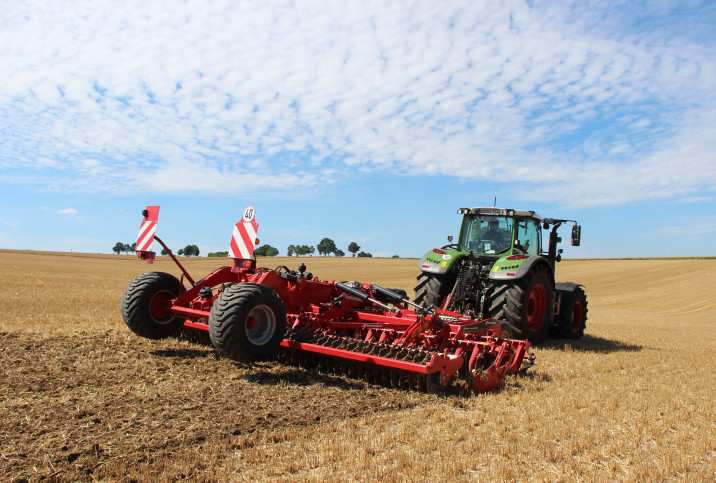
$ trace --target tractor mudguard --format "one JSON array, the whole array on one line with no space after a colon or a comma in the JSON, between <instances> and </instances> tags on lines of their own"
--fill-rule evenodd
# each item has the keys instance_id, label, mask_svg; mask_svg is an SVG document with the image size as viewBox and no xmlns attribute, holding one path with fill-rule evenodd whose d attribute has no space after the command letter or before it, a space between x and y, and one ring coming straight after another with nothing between
<instances>
[{"instance_id":1,"label":"tractor mudguard","mask_svg":"<svg viewBox=\"0 0 716 483\"><path fill-rule=\"evenodd\" d=\"M462 257L467 255L467 253L458 249L445 247L440 249L436 248L428 252L423 256L418 265L421 271L428 273L439 274L443 274L450 272L457 273L457 263Z\"/></svg>"},{"instance_id":2,"label":"tractor mudguard","mask_svg":"<svg viewBox=\"0 0 716 483\"><path fill-rule=\"evenodd\" d=\"M579 288L583 288L583 285L569 282L560 282L555 284L555 301L556 313L560 313L559 312L560 305L563 299L570 303L573 298L575 291Z\"/></svg>"},{"instance_id":3,"label":"tractor mudguard","mask_svg":"<svg viewBox=\"0 0 716 483\"><path fill-rule=\"evenodd\" d=\"M572 293L578 288L582 288L585 287L581 284L574 283L570 282L560 282L555 284L555 290L560 291Z\"/></svg>"},{"instance_id":4,"label":"tractor mudguard","mask_svg":"<svg viewBox=\"0 0 716 483\"><path fill-rule=\"evenodd\" d=\"M580 288L584 288L583 284L579 284L570 282L560 282L555 284L555 290L556 296L555 301L555 305L558 309L555 313L559 313L561 309L561 304L563 300L569 303L571 303L574 298L576 290Z\"/></svg>"},{"instance_id":5,"label":"tractor mudguard","mask_svg":"<svg viewBox=\"0 0 716 483\"><path fill-rule=\"evenodd\" d=\"M499 259L490 270L489 279L501 281L506 280L514 280L522 278L531 270L533 266L543 263L549 268L549 272L552 273L552 270L547 259L545 257L537 255L532 255L525 258L517 258L514 256L506 256Z\"/></svg>"}]
</instances>

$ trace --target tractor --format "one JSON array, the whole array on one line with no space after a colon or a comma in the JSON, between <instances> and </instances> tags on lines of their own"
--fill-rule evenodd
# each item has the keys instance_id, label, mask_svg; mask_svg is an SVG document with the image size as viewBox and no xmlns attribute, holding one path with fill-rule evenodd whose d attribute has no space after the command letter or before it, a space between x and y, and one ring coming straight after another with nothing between
<instances>
[{"instance_id":1,"label":"tractor","mask_svg":"<svg viewBox=\"0 0 716 483\"><path fill-rule=\"evenodd\" d=\"M587 300L583 286L576 283L555 283L555 264L560 261L563 250L556 247L562 241L556 230L565 223L573 223L570 242L574 246L580 246L581 228L574 220L543 218L531 211L487 207L483 208L460 208L457 213L463 215L459 237L455 245L452 236L448 237L448 245L434 249L425 254L419 263L420 273L417 277L414 301L424 307L433 306L479 319L492 318L499 320L513 332L510 336L523 338L539 344L549 335L562 338L577 339L583 337L587 316ZM547 250L543 252L542 231L550 228Z\"/></svg>"}]
</instances>

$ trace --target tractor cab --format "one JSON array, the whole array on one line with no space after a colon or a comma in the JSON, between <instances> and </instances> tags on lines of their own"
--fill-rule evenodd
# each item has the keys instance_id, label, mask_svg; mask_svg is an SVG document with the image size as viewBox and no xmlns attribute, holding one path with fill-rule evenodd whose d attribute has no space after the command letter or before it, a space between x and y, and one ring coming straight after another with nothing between
<instances>
[{"instance_id":1,"label":"tractor cab","mask_svg":"<svg viewBox=\"0 0 716 483\"><path fill-rule=\"evenodd\" d=\"M522 211L497 208L462 208L457 212L464 215L458 243L463 250L470 251L479 256L501 257L507 255L538 255L541 250L541 228L542 218L531 211Z\"/></svg>"}]
</instances>

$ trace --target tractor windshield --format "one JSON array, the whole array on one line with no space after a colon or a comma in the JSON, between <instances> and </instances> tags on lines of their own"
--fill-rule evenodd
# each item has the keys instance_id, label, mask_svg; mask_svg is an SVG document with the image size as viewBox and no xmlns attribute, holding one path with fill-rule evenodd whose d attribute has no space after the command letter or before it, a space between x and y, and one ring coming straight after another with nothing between
<instances>
[{"instance_id":1,"label":"tractor windshield","mask_svg":"<svg viewBox=\"0 0 716 483\"><path fill-rule=\"evenodd\" d=\"M465 216L464 220L461 235L460 245L466 249L471 250L477 254L498 254L507 252L510 248L512 240L512 227L513 219L509 217L497 216L478 215L474 217Z\"/></svg>"}]
</instances>

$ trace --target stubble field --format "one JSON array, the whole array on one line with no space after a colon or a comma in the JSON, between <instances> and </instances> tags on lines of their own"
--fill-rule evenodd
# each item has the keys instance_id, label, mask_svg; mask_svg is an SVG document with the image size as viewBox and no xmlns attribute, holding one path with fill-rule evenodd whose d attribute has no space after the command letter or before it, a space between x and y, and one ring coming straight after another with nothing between
<instances>
[{"instance_id":1,"label":"stubble field","mask_svg":"<svg viewBox=\"0 0 716 483\"><path fill-rule=\"evenodd\" d=\"M501 392L469 397L441 396L391 389L274 362L245 365L218 357L210 346L181 339L150 341L135 336L123 325L118 304L126 283L143 271L156 270L179 274L172 262L162 259L151 267L131 256L37 253L0 250L0 344L0 481L42 480L203 481L457 481L531 480L568 481L714 481L716 477L716 320L716 260L576 260L559 263L557 280L584 283L590 301L586 336L580 341L551 340L533 349L538 361L526 376L510 377ZM300 258L318 278L368 281L412 291L417 268L417 260L308 258ZM201 276L224 263L226 259L198 259L185 262L191 274ZM297 265L299 258L260 259L260 266Z\"/></svg>"}]
</instances>

